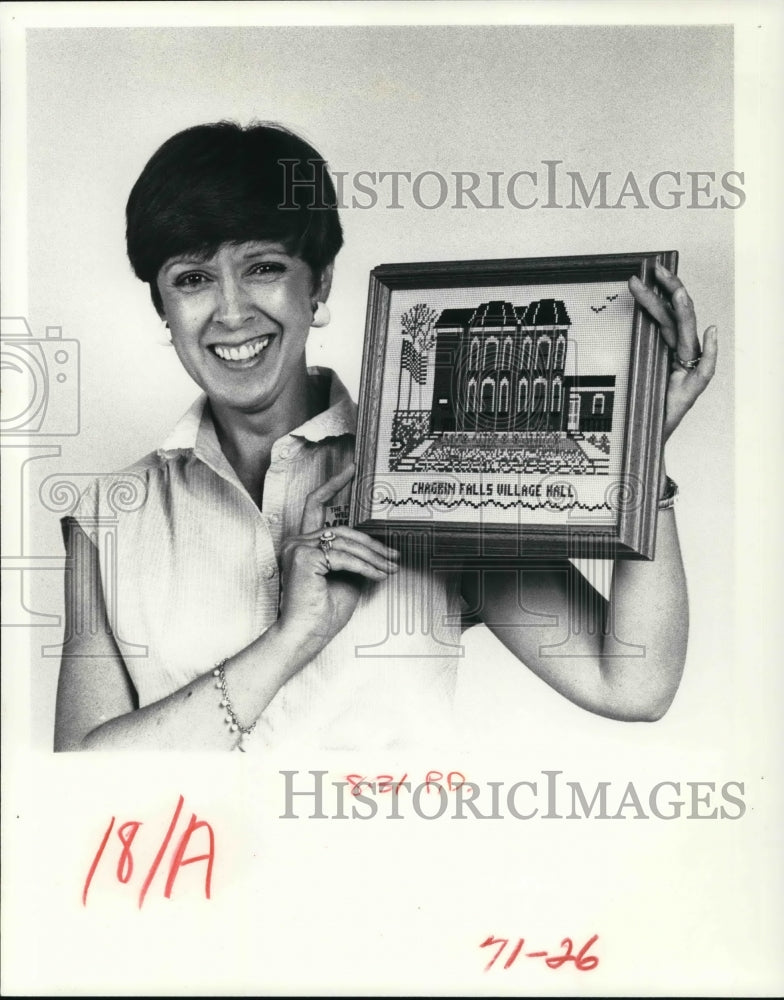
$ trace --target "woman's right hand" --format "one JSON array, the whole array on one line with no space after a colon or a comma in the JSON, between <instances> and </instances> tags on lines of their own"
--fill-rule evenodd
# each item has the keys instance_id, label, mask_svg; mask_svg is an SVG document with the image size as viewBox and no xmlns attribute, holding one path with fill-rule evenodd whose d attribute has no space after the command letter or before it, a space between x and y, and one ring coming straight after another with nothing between
<instances>
[{"instance_id":1,"label":"woman's right hand","mask_svg":"<svg viewBox=\"0 0 784 1000\"><path fill-rule=\"evenodd\" d=\"M381 542L351 528L340 526L330 529L335 536L327 556L319 544L324 528L323 506L351 481L356 467L352 464L328 480L308 496L303 512L299 534L284 540L281 552L282 595L278 628L294 637L298 643L310 645L315 656L344 627L353 614L365 585L379 583L398 570L399 553Z\"/></svg>"}]
</instances>

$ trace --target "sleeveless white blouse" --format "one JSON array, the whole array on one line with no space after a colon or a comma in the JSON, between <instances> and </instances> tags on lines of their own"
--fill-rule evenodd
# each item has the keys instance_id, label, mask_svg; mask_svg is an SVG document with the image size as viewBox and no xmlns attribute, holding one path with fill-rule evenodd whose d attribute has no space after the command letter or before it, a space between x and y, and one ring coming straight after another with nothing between
<instances>
[{"instance_id":1,"label":"sleeveless white blouse","mask_svg":"<svg viewBox=\"0 0 784 1000\"><path fill-rule=\"evenodd\" d=\"M205 396L199 397L161 448L121 473L98 477L82 497L73 515L99 549L102 587L112 628L141 707L161 699L212 669L215 663L247 646L277 619L280 576L278 558L282 540L298 530L307 494L353 460L356 410L340 380L328 370L310 369L311 378L329 380L329 408L276 442L264 486L263 509L259 511L221 451ZM439 574L410 564L384 583L368 586L350 622L312 662L283 686L262 715L247 748L316 747L335 749L388 748L437 739L448 725L460 647L459 574ZM347 516L348 488L325 509L325 524L341 524ZM216 691L216 725L222 719Z\"/></svg>"}]
</instances>

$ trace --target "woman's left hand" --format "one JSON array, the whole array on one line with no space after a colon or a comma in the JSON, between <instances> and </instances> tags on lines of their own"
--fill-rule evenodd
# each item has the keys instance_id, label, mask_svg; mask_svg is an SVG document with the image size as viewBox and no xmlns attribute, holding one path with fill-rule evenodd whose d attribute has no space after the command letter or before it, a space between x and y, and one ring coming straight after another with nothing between
<instances>
[{"instance_id":1,"label":"woman's left hand","mask_svg":"<svg viewBox=\"0 0 784 1000\"><path fill-rule=\"evenodd\" d=\"M697 399L707 387L714 374L718 351L717 328L711 325L706 329L702 349L697 334L697 324L692 300L680 279L657 262L655 269L656 280L669 297L659 297L635 276L629 280L629 289L636 300L659 325L663 338L673 353L673 360L666 393L665 416L662 445L666 442ZM695 367L686 367L681 363L700 359Z\"/></svg>"}]
</instances>

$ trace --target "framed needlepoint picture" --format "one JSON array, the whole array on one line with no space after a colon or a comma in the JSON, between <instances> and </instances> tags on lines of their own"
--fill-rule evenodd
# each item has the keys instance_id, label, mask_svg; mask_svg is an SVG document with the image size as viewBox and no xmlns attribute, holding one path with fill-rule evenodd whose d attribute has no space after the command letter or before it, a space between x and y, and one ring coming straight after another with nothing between
<instances>
[{"instance_id":1,"label":"framed needlepoint picture","mask_svg":"<svg viewBox=\"0 0 784 1000\"><path fill-rule=\"evenodd\" d=\"M615 255L381 265L371 272L359 410L357 465L351 508L352 525L388 539L397 532L430 537L437 550L463 556L490 554L537 558L596 554L598 538L607 557L654 558L658 481L668 356L657 326L636 303L626 284L633 274L653 288L653 267L657 260L674 272L678 264L676 251Z\"/></svg>"}]
</instances>

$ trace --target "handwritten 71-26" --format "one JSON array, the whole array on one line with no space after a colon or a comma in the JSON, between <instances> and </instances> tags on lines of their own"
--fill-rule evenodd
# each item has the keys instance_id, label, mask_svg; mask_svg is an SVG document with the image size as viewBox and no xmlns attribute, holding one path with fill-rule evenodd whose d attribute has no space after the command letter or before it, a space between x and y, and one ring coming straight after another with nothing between
<instances>
[{"instance_id":1,"label":"handwritten 71-26","mask_svg":"<svg viewBox=\"0 0 784 1000\"><path fill-rule=\"evenodd\" d=\"M599 958L594 955L588 955L589 951L599 938L596 934L589 939L577 953L573 953L573 941L568 936L561 941L562 954L550 954L546 951L533 951L523 952L525 938L519 938L503 964L503 969L509 969L521 954L528 958L544 958L547 966L553 969L559 968L568 963L573 963L575 968L580 971L591 971L599 965ZM497 950L485 967L485 971L489 971L500 957L509 943L510 938L498 938L492 935L480 944L481 948L496 946Z\"/></svg>"}]
</instances>

